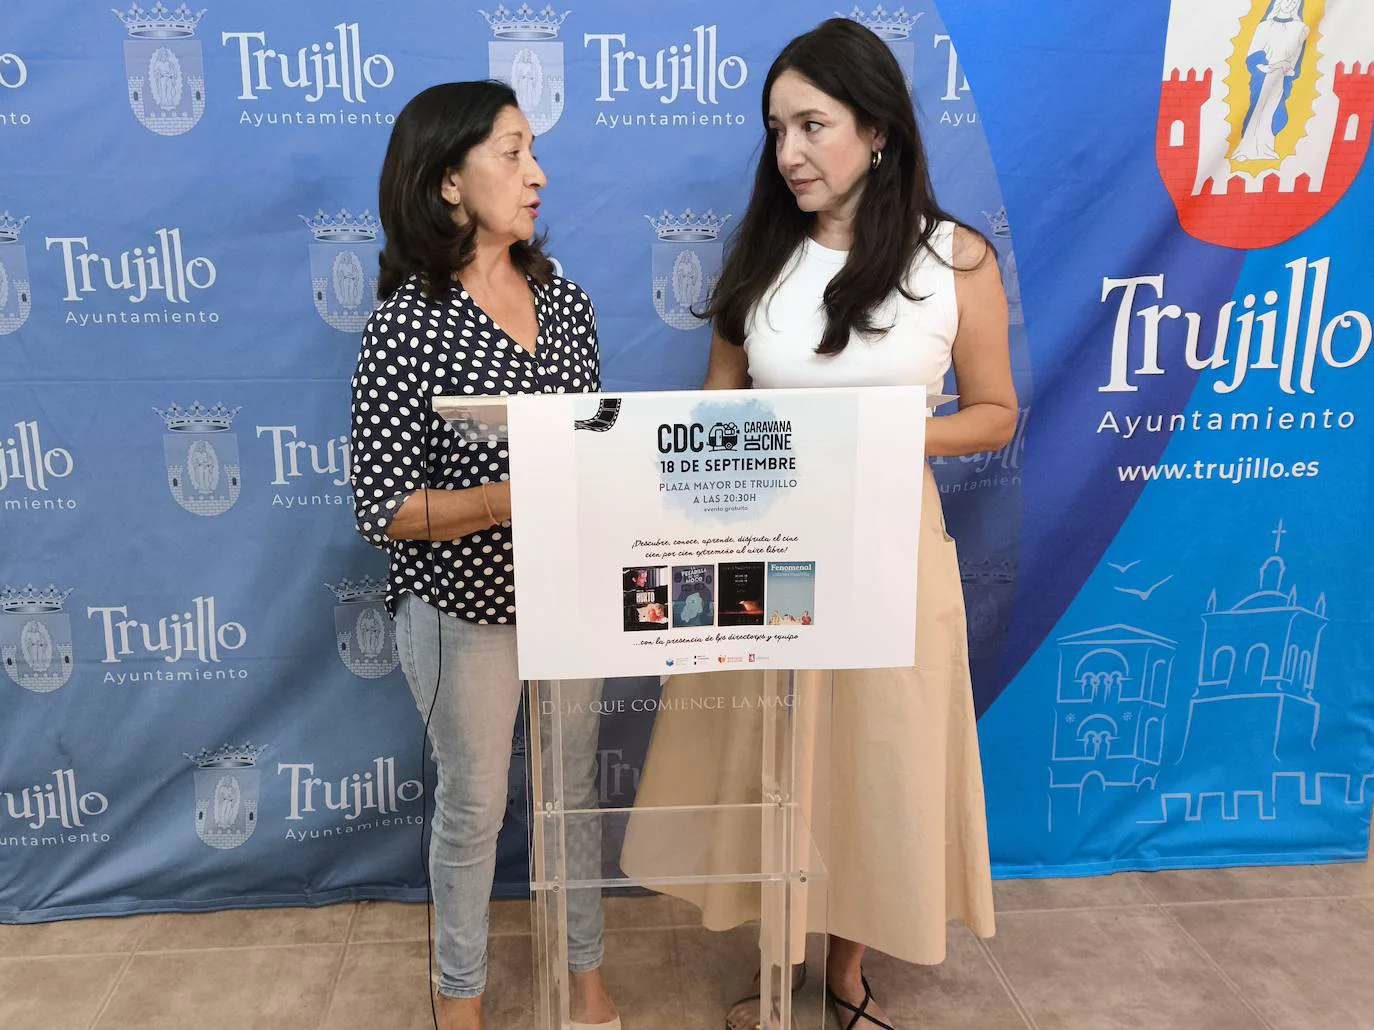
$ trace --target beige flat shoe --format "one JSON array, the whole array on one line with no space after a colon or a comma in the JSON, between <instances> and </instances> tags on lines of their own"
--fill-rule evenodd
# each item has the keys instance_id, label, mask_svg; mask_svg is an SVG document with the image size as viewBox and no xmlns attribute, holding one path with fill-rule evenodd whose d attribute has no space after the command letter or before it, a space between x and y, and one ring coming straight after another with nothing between
<instances>
[{"instance_id":1,"label":"beige flat shoe","mask_svg":"<svg viewBox=\"0 0 1374 1030\"><path fill-rule=\"evenodd\" d=\"M604 1023L589 1024L574 1021L569 1024L571 1030L622 1030L621 1017L617 1015L612 1021Z\"/></svg>"}]
</instances>

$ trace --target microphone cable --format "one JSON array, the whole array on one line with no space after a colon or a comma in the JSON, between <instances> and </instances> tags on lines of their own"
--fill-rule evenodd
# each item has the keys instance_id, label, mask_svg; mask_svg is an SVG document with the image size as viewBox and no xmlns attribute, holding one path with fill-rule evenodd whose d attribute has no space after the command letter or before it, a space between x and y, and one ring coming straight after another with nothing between
<instances>
[{"instance_id":1,"label":"microphone cable","mask_svg":"<svg viewBox=\"0 0 1374 1030\"><path fill-rule=\"evenodd\" d=\"M430 828L422 808L419 839L420 861L425 889L425 905L427 936L427 955L426 984L434 1030L438 1030L436 993L439 985L434 981L435 954L433 891L429 868L429 850L426 839L426 830ZM437 659L433 695L425 720L420 743L420 779L423 799L429 798L427 783L427 759L426 746L429 742L429 731L442 681L443 655L443 613L435 604ZM422 452L422 488L424 493L425 531L429 560L437 582L438 562L434 555L434 545L429 502L429 442L427 433ZM436 771L438 758L435 748ZM434 810L437 815L437 797Z\"/></svg>"}]
</instances>

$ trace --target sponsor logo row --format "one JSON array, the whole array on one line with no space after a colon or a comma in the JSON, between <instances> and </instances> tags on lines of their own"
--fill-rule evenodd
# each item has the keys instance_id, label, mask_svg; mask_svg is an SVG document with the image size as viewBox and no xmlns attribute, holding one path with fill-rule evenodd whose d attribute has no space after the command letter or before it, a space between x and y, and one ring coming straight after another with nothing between
<instances>
[{"instance_id":1,"label":"sponsor logo row","mask_svg":"<svg viewBox=\"0 0 1374 1030\"><path fill-rule=\"evenodd\" d=\"M137 238L106 242L87 233L42 232L39 256L28 253L36 246L31 214L0 213L0 337L17 332L30 319L37 290L63 325L82 330L113 326L184 327L223 324L225 320L217 304L223 259L198 244L179 226L161 226ZM312 304L321 319L332 328L352 335L362 331L376 304L381 223L370 210L357 215L344 208L334 215L322 211L299 218L309 232L308 269L302 253L302 285L308 283ZM706 324L696 315L717 283L723 258L723 236L732 214L689 209L644 216L653 238L650 259L652 303L661 320L670 327L689 332ZM998 244L1015 322L1022 320L1011 232L1005 208L983 213L987 232Z\"/></svg>"},{"instance_id":2,"label":"sponsor logo row","mask_svg":"<svg viewBox=\"0 0 1374 1030\"><path fill-rule=\"evenodd\" d=\"M279 818L284 839L296 841L380 831L403 826L420 826L424 816L425 784L400 772L395 756L377 756L363 769L325 775L322 764L310 761L261 762L267 747L246 742L187 754L188 799L194 798L194 829L199 840L218 851L241 848L259 828L262 796L267 793L274 820ZM0 848L106 845L118 831L120 802L114 788L94 789L75 768L58 768L40 782L0 788Z\"/></svg>"},{"instance_id":3,"label":"sponsor logo row","mask_svg":"<svg viewBox=\"0 0 1374 1030\"><path fill-rule=\"evenodd\" d=\"M315 32L233 24L233 16L180 4L173 8L159 1L147 9L135 3L108 24L112 56L123 35L124 92L133 115L149 131L166 137L186 134L203 119L211 92L222 99L239 125L255 129L280 126L338 128L392 124L402 98L393 89L407 60L375 47L376 28L361 21L321 22ZM731 50L732 27L680 18L636 34L546 5L541 9L500 4L491 10L469 9L472 28L486 25L488 74L511 85L536 134L551 131L564 115L569 87L592 104L594 128L649 126L681 129L749 124L755 104L745 88L757 75L748 58ZM849 15L886 39L911 83L919 46L931 48L948 69L942 102L966 100L970 90L949 36L920 24L925 12L887 11L880 5L870 12L856 7ZM46 68L18 47L0 54L0 92L38 89ZM0 111L0 125L32 125L33 116L26 110ZM571 83L565 67L565 46L571 45L585 57ZM949 125L976 121L972 110L947 112Z\"/></svg>"},{"instance_id":4,"label":"sponsor logo row","mask_svg":"<svg viewBox=\"0 0 1374 1030\"><path fill-rule=\"evenodd\" d=\"M251 642L259 630L242 604L226 606L215 594L180 597L160 610L153 604L103 598L76 605L68 603L74 588L51 585L41 588L30 583L20 587L0 583L0 658L9 681L33 693L46 694L64 687L72 677L78 658L88 663L89 676L114 687L144 683L183 684L249 680L254 666ZM320 586L334 594L335 651L343 665L361 679L374 680L387 676L400 665L393 623L385 607L386 583L366 575ZM73 618L83 620L80 653L74 643Z\"/></svg>"},{"instance_id":5,"label":"sponsor logo row","mask_svg":"<svg viewBox=\"0 0 1374 1030\"><path fill-rule=\"evenodd\" d=\"M147 463L151 475L163 479L172 498L185 512L206 517L220 516L234 507L242 492L245 467L233 421L242 409L217 403L209 407L197 402L184 406L175 403L149 413L148 459L156 453L156 415L162 419L162 468ZM277 423L254 425L254 445L248 462L271 492L271 506L289 510L325 506L351 506L351 456L347 432L316 439L301 431L299 424ZM14 513L75 511L88 493L83 483L84 457L78 442L53 439L50 429L37 418L20 418L0 430L0 511Z\"/></svg>"},{"instance_id":6,"label":"sponsor logo row","mask_svg":"<svg viewBox=\"0 0 1374 1030\"><path fill-rule=\"evenodd\" d=\"M187 817L200 841L219 852L244 847L266 819L282 840L298 843L413 827L416 833L423 824L430 783L393 754L378 754L357 767L300 756L273 756L271 747L246 741L166 758L177 763L184 780ZM55 769L31 783L0 783L0 849L70 847L109 844L115 836L128 831L134 805L122 799L117 786L104 782L92 783L86 772L69 766ZM597 779L602 802L637 789L640 772L617 747L599 750ZM523 819L525 784L514 774L510 786L510 810ZM517 761L525 756L523 741L517 736L512 749Z\"/></svg>"}]
</instances>

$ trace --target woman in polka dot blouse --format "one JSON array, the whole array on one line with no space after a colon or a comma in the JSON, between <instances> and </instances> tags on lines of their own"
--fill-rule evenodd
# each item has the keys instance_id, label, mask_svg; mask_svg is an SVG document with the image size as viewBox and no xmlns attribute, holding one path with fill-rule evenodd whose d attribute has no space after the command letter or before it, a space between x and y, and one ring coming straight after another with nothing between
<instances>
[{"instance_id":1,"label":"woman in polka dot blouse","mask_svg":"<svg viewBox=\"0 0 1374 1030\"><path fill-rule=\"evenodd\" d=\"M429 864L436 916L439 1030L480 1030L486 967L487 912L505 803L512 736L523 685L517 675L507 451L502 444L468 444L431 410L434 395L594 392L600 389L595 318L589 298L576 284L556 276L534 235L540 192L547 181L531 150L533 136L511 90L496 82L465 82L433 86L410 100L395 122L381 173L380 214L386 238L378 287L381 302L365 329L351 395L353 482L359 532L391 558L387 602L394 619L403 670L428 731L438 770ZM620 1021L601 981L602 913L597 891L574 891L567 900L573 1027L619 1030ZM564 722L564 779L570 807L593 808L600 681L564 685L569 709L587 716ZM569 826L569 861L595 877L600 867L599 832Z\"/></svg>"}]
</instances>

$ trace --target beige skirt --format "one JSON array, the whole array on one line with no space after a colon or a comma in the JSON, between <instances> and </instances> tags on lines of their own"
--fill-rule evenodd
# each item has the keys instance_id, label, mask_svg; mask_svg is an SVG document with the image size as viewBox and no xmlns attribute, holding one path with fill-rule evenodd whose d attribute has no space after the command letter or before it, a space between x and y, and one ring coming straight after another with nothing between
<instances>
[{"instance_id":1,"label":"beige skirt","mask_svg":"<svg viewBox=\"0 0 1374 1030\"><path fill-rule=\"evenodd\" d=\"M947 921L960 920L982 937L993 936L994 920L984 798L968 659L964 605L955 544L946 531L935 478L926 467L918 584L917 650L913 666L899 669L801 672L797 677L797 792L825 868L825 904L806 903L810 926L911 962L934 965L945 958ZM682 854L701 852L705 828L736 827L708 845L712 861L721 868L747 868L761 848L758 824L745 821L698 822L648 817L654 807L759 803L762 754L760 708L747 702L762 695L762 672L728 672L673 677L666 683L636 801L636 812L629 821L620 865L631 876L647 876ZM760 891L757 885L719 884L664 887L664 891L699 906L705 928L722 931L759 917ZM692 701L713 698L710 708Z\"/></svg>"}]
</instances>

